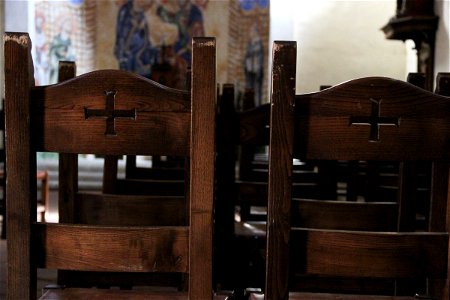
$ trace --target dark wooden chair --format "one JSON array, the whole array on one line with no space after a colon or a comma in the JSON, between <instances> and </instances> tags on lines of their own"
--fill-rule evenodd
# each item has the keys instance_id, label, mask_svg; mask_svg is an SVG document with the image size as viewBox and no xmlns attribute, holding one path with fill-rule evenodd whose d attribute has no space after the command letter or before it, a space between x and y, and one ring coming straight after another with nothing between
<instances>
[{"instance_id":1,"label":"dark wooden chair","mask_svg":"<svg viewBox=\"0 0 450 300\"><path fill-rule=\"evenodd\" d=\"M218 263L223 272L218 280L226 289L231 287L236 291L238 299L244 288L250 285L253 286L262 281L263 269L262 250L265 244L265 238L239 221L235 221L235 208L240 205L238 198L240 194L240 185L236 180L236 174L239 167L240 145L247 145L251 147L258 145L268 145L267 132L266 126L269 120L268 105L261 106L245 113L236 111L235 89L233 85L224 85L222 95L220 99L217 123L217 176L216 205L220 213L217 226L221 236L220 245L228 244L227 251L222 250L223 255L218 259Z\"/></svg>"},{"instance_id":2,"label":"dark wooden chair","mask_svg":"<svg viewBox=\"0 0 450 300\"><path fill-rule=\"evenodd\" d=\"M6 239L6 196L5 198L6 192L6 161L4 137L5 120L4 119L4 102L2 97L1 101L0 118L0 132L1 136L0 137L1 141L0 154L0 191L1 195L0 202L0 214L2 217L1 232L0 239Z\"/></svg>"},{"instance_id":3,"label":"dark wooden chair","mask_svg":"<svg viewBox=\"0 0 450 300\"><path fill-rule=\"evenodd\" d=\"M414 299L425 296L435 299L449 299L448 290L448 203L450 144L450 99L429 92L402 81L381 77L369 77L349 81L320 92L296 96L294 91L295 83L296 49L295 42L276 42L273 48L273 61L269 163L269 182L265 299ZM394 231L375 227L370 230L357 231L350 228L340 228L332 224L328 226L307 224L301 212L307 212L293 201L291 179L293 158L327 160L386 161L399 161L399 192L396 211L397 219ZM411 169L415 161L432 161L432 178L429 222L426 231L416 232L414 225L415 209L409 198L414 191L416 179ZM372 279L393 281L391 294L384 290L369 291L377 295L361 295L359 291L347 291L338 285L336 293L319 293L315 290L303 289L302 280L312 278L347 278L365 282ZM361 220L359 213L347 212L348 224L353 220ZM323 206L321 215L316 213L316 222L319 217L325 219L330 210ZM385 218L374 220L384 224ZM408 282L404 287L394 284Z\"/></svg>"},{"instance_id":4,"label":"dark wooden chair","mask_svg":"<svg viewBox=\"0 0 450 300\"><path fill-rule=\"evenodd\" d=\"M81 190L76 184L78 176L77 154L59 153L59 174L61 174L59 184L64 188L60 188L58 210L60 222L70 222L93 225L105 224L110 225L154 225L181 225L186 224L189 213L186 205L187 201L184 192L184 181L171 184L173 182L157 184L162 181L149 180L148 184L142 180L118 179L118 155L104 155L103 184L100 191ZM127 289L144 285L149 286L163 286L176 287L180 289L187 289L186 276L181 273L161 273L157 272L149 273L96 272L58 270L57 280L58 286L71 287L100 287L104 288L117 287ZM60 61L58 71L58 83L74 78L76 73L76 63L69 61ZM162 187L169 187L174 194L161 193ZM175 213L165 213L168 208L172 208ZM160 204L161 199L166 199L167 203ZM137 208L141 214L134 213ZM127 155L131 157L135 159L136 155ZM144 206L146 198L149 203ZM67 199L72 199L68 203Z\"/></svg>"},{"instance_id":5,"label":"dark wooden chair","mask_svg":"<svg viewBox=\"0 0 450 300\"><path fill-rule=\"evenodd\" d=\"M125 162L125 182L121 179L118 180L118 187L116 187L112 184L116 178L112 178L109 173L113 174L116 169L116 164L120 158L116 157L105 157L105 176L108 180L109 186L106 181L104 185L104 190L109 190L114 191L116 188L120 193L125 191L129 180L132 186L138 185L137 191L142 190L144 192L149 191L147 190L152 188L140 188L141 183L138 181L147 180L167 180L178 181L171 184L166 184L168 189L174 191L182 191L180 182L189 177L184 175L187 170L185 157L181 156L176 157L170 156L159 156L155 155L141 158L148 163L151 162L151 167L147 166L141 166L138 164L139 158L134 155L127 155L123 158ZM185 75L186 81L185 85L182 89L190 90L190 82L191 72L189 67ZM154 80L163 85L165 80L159 81L155 78ZM176 192L173 194L180 194L180 192ZM158 183L152 184L154 187Z\"/></svg>"},{"instance_id":6,"label":"dark wooden chair","mask_svg":"<svg viewBox=\"0 0 450 300\"><path fill-rule=\"evenodd\" d=\"M8 217L8 276L7 291L9 299L36 299L36 268L48 268L66 270L143 273L164 272L186 273L189 279L187 292L159 290L153 288L130 290L65 288L46 291L42 298L121 299L126 297L136 299L212 299L212 256L214 173L214 125L216 109L215 56L215 40L210 38L194 38L193 43L192 84L191 92L170 89L133 74L117 70L95 71L55 85L34 87L31 53L31 43L27 34L7 33L4 40L6 82L5 87L7 167ZM187 223L167 226L137 225L129 224L125 226L108 224L108 215L105 222L78 224L63 218L59 224L36 222L36 203L32 201L36 192L36 151L48 151L68 154L60 176L72 176L64 171L68 164L76 164L77 153L105 155L185 155L189 157L190 175L188 217ZM64 202L69 206L78 203L71 198L77 188L77 178L67 178L60 187ZM140 210L140 201L135 201L132 213L137 220L159 216L148 209ZM174 202L155 199L155 206L160 208L159 215L173 212ZM117 196L110 199L111 213L127 214L120 209L122 199ZM146 208L149 199L142 199ZM83 204L96 206L95 201Z\"/></svg>"},{"instance_id":7,"label":"dark wooden chair","mask_svg":"<svg viewBox=\"0 0 450 300\"><path fill-rule=\"evenodd\" d=\"M264 257L266 241L266 218L267 196L268 162L265 150L269 144L268 134L269 130L270 104L265 104L253 108L253 97L251 89L246 91L242 100L242 111L239 111L236 103L240 101L234 97L234 86L225 84L220 100L217 127L217 209L220 213L217 232L222 232L220 243L229 245L218 263L223 267L223 274L222 285L226 287L233 287L237 294L249 287L262 287L264 283ZM325 185L329 185L329 181L319 182L319 173L316 162L303 163L296 163L294 179L297 191L306 192L305 196L325 197Z\"/></svg>"},{"instance_id":8,"label":"dark wooden chair","mask_svg":"<svg viewBox=\"0 0 450 300\"><path fill-rule=\"evenodd\" d=\"M153 162L151 167L138 165L136 155L125 155L125 178L118 178L118 156L105 155L104 160L103 181L102 190L95 192L77 191L73 198L79 201L76 211L71 212L72 217L75 222L90 223L108 222L110 224L123 224L148 225L185 224L188 217L187 204L188 181L184 180L189 178L189 165L181 167L180 162L188 162L187 157L170 157L163 161L157 159L157 164L153 165L155 157L145 157ZM163 274L159 273L123 275L122 273L105 272L98 277L98 273L84 272L58 271L58 284L65 286L98 286L103 287L118 286L123 289L127 289L141 285L174 286L182 289L186 289L186 277L181 274ZM224 227L222 220L226 220L223 207L216 203L214 222L215 227L214 248L215 265L214 272L214 286L219 294L233 294L230 290L222 290L222 279L223 268L219 267L224 263L223 257L230 246L223 235ZM149 208L157 214L149 219L148 214L140 214L145 218L141 219L136 217L131 210L135 209L136 198L142 203L144 196L149 196ZM76 66L74 62L60 62L59 71L59 82L75 77ZM169 202L173 202L173 213L160 215L160 209L152 203L156 196L162 196ZM111 213L111 209L105 210L96 199L103 198L102 202L107 203L109 199L117 197L118 194L123 201L119 205L122 213ZM234 96L229 93L229 85L225 85L223 94L218 94L218 99ZM77 169L69 165L64 172L69 172L76 176ZM61 203L60 215L67 216L67 212L62 210L68 207ZM66 154L60 155L63 166ZM94 202L95 206L84 204ZM99 215L98 211L105 211Z\"/></svg>"}]
</instances>

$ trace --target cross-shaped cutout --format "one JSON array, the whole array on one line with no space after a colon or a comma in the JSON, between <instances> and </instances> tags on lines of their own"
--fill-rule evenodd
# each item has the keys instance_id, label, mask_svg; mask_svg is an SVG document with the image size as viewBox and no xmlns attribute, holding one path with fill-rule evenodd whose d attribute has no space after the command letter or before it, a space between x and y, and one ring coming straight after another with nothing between
<instances>
[{"instance_id":1,"label":"cross-shaped cutout","mask_svg":"<svg viewBox=\"0 0 450 300\"><path fill-rule=\"evenodd\" d=\"M85 119L94 118L106 118L106 127L105 136L116 136L115 127L115 118L122 118L136 120L136 109L126 110L115 110L115 99L116 91L105 91L106 97L106 108L102 110L100 109L92 109L84 108Z\"/></svg>"},{"instance_id":2,"label":"cross-shaped cutout","mask_svg":"<svg viewBox=\"0 0 450 300\"><path fill-rule=\"evenodd\" d=\"M382 99L378 99L370 98L371 103L372 101L371 116L350 116L350 125L370 125L370 134L369 141L374 142L379 141L379 129L381 125L389 125L398 127L400 123L400 119L397 117L380 117L380 108Z\"/></svg>"}]
</instances>

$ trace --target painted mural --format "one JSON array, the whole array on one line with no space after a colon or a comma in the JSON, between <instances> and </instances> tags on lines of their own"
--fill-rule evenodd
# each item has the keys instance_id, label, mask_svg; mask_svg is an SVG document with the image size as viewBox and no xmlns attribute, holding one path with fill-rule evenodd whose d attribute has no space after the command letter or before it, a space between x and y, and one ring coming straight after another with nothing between
<instances>
[{"instance_id":1,"label":"painted mural","mask_svg":"<svg viewBox=\"0 0 450 300\"><path fill-rule=\"evenodd\" d=\"M254 106L258 106L264 103L268 102L268 71L268 53L269 47L270 13L269 0L241 0L237 1L232 1L230 7L230 25L229 42L230 48L228 62L228 76L231 78L239 78L235 84L242 95L246 90L250 90L254 92Z\"/></svg>"},{"instance_id":2,"label":"painted mural","mask_svg":"<svg viewBox=\"0 0 450 300\"><path fill-rule=\"evenodd\" d=\"M119 8L117 16L114 53L120 69L131 71L155 80L170 87L185 88L186 73L191 61L191 41L193 36L205 36L203 13L206 8L207 1L197 1L183 0L179 1L130 0L118 2Z\"/></svg>"},{"instance_id":3,"label":"painted mural","mask_svg":"<svg viewBox=\"0 0 450 300\"><path fill-rule=\"evenodd\" d=\"M31 1L30 3L33 7L34 17L33 15L34 22L30 22L30 34L32 41L32 47L35 71L35 79L37 85L56 83L58 74L58 61L76 61L79 73L84 73L93 69L95 39L92 23L92 17L95 12L94 1L74 0L69 1Z\"/></svg>"},{"instance_id":4,"label":"painted mural","mask_svg":"<svg viewBox=\"0 0 450 300\"><path fill-rule=\"evenodd\" d=\"M217 44L217 83L233 83L240 94L246 89L253 89L255 93L255 104L266 102L269 26L269 0L67 0L63 1L41 0L30 1L33 6L34 16L30 17L30 33L33 43L33 53L35 64L35 75L37 84L55 83L57 79L57 63L61 60L74 60L77 64L77 75L96 69L110 68L128 70L153 79L170 87L185 88L187 71L191 60L191 40L193 36L215 36Z\"/></svg>"}]
</instances>

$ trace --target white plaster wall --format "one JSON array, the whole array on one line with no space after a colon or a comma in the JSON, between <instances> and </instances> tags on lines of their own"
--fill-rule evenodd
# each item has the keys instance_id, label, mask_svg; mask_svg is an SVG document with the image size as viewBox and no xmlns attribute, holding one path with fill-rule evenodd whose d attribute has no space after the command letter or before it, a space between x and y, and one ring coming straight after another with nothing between
<instances>
[{"instance_id":1,"label":"white plaster wall","mask_svg":"<svg viewBox=\"0 0 450 300\"><path fill-rule=\"evenodd\" d=\"M0 42L2 46L0 46L0 99L3 99L4 97L4 58L3 45L4 25L4 10L5 6L3 2L1 5L0 3ZM0 109L2 109L2 101L0 101ZM1 148L4 146L2 145L0 147ZM0 139L1 140L3 140L4 139Z\"/></svg>"},{"instance_id":2,"label":"white plaster wall","mask_svg":"<svg viewBox=\"0 0 450 300\"><path fill-rule=\"evenodd\" d=\"M24 32L28 32L28 7L29 1L17 0L4 0L5 14L5 31Z\"/></svg>"},{"instance_id":3,"label":"white plaster wall","mask_svg":"<svg viewBox=\"0 0 450 300\"><path fill-rule=\"evenodd\" d=\"M435 14L440 16L437 33L436 34L435 64L435 75L439 72L450 72L450 42L449 38L450 34L450 0L435 0Z\"/></svg>"},{"instance_id":4,"label":"white plaster wall","mask_svg":"<svg viewBox=\"0 0 450 300\"><path fill-rule=\"evenodd\" d=\"M298 93L317 91L321 85L333 85L356 77L377 75L390 77L404 80L406 76L406 50L403 41L387 40L381 29L395 13L396 7L396 0L319 0L309 1L287 0L276 0L271 2L271 40L297 40L297 76L296 89Z\"/></svg>"},{"instance_id":5,"label":"white plaster wall","mask_svg":"<svg viewBox=\"0 0 450 300\"><path fill-rule=\"evenodd\" d=\"M3 44L3 32L7 31L18 32L28 32L28 1L14 0L0 0L0 6L1 4L0 13L0 41L2 46L0 48L0 70L3 70L4 63ZM1 97L4 97L4 76L3 72L0 72L0 82L2 83L0 87L0 93Z\"/></svg>"}]
</instances>

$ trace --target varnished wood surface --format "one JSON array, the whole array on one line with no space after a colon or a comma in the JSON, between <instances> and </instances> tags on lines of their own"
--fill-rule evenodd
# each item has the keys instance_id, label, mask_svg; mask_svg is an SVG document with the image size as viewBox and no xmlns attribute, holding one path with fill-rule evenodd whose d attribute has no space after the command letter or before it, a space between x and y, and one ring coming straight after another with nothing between
<instances>
[{"instance_id":1,"label":"varnished wood surface","mask_svg":"<svg viewBox=\"0 0 450 300\"><path fill-rule=\"evenodd\" d=\"M212 284L213 238L213 208L215 173L215 127L217 98L216 83L216 53L215 40L202 38L198 38L197 42L193 44L193 51L197 51L198 55L193 58L192 63L191 97L197 101L192 100L192 116L191 120L192 132L190 143L190 181L190 238L189 242L190 260L189 268L191 273L198 276L189 276L189 289L194 298L203 299L209 299L211 296L209 291L213 290Z\"/></svg>"},{"instance_id":2,"label":"varnished wood surface","mask_svg":"<svg viewBox=\"0 0 450 300\"><path fill-rule=\"evenodd\" d=\"M97 299L101 300L105 299L118 300L146 300L150 299L155 300L185 300L189 299L187 292L164 291L150 290L116 290L112 291L107 289L84 289L68 288L66 289L48 289L45 293L40 299L45 300L92 299ZM212 299L217 300L223 300L232 299L225 295L214 295Z\"/></svg>"},{"instance_id":3,"label":"varnished wood surface","mask_svg":"<svg viewBox=\"0 0 450 300\"><path fill-rule=\"evenodd\" d=\"M100 289L84 289L69 288L65 289L51 289L46 291L44 295L40 298L41 300L84 299L96 299L101 300L105 299L138 300L150 299L161 300L185 300L189 299L187 293L174 292L169 292L165 291L163 292L139 290L135 290L131 291L127 290L116 290L112 291L108 289L98 290Z\"/></svg>"},{"instance_id":4,"label":"varnished wood surface","mask_svg":"<svg viewBox=\"0 0 450 300\"><path fill-rule=\"evenodd\" d=\"M95 226L80 225L44 224L38 223L33 228L39 235L40 246L35 255L39 260L38 266L49 268L58 268L67 270L148 272L189 272L189 252L188 248L189 234L189 227L143 227ZM100 245L107 245L107 247L100 247Z\"/></svg>"},{"instance_id":5,"label":"varnished wood surface","mask_svg":"<svg viewBox=\"0 0 450 300\"><path fill-rule=\"evenodd\" d=\"M173 196L184 196L185 192L185 180L161 179L116 179L113 189L113 192L117 194L142 195L150 195Z\"/></svg>"},{"instance_id":6,"label":"varnished wood surface","mask_svg":"<svg viewBox=\"0 0 450 300\"><path fill-rule=\"evenodd\" d=\"M298 199L292 199L292 210L291 225L297 227L305 227L323 229L357 230L374 231L396 231L398 206L396 202L361 202L337 201Z\"/></svg>"},{"instance_id":7,"label":"varnished wood surface","mask_svg":"<svg viewBox=\"0 0 450 300\"><path fill-rule=\"evenodd\" d=\"M33 124L33 135L45 137L39 147L43 151L53 151L62 147L54 144L56 140L63 141L67 148L70 144L71 149L61 149L67 152L92 153L119 154L117 149L123 149L132 154L161 154L183 155L187 154L189 124L190 120L189 116L190 104L188 92L166 88L162 90L156 83L133 74L118 70L98 70L45 89L45 94L42 87L36 87L32 92L32 97L39 99L35 103L43 103L46 111L43 126L37 123ZM117 136L113 139L105 135L106 123L105 118L85 118L85 109L105 109L105 91L113 90L117 92L115 103L115 110L136 110L135 120L116 118L115 125ZM161 147L166 144L171 146L169 152L161 153ZM85 94L93 87L97 88L98 94ZM92 144L93 138L99 139L103 143ZM44 107L38 105L34 108L38 112L42 111ZM147 139L139 139L143 134L147 134ZM65 135L67 131L71 131L71 136ZM159 101L149 101L149 99L159 99ZM181 112L185 112L183 119ZM39 119L31 122L40 122Z\"/></svg>"},{"instance_id":8,"label":"varnished wood surface","mask_svg":"<svg viewBox=\"0 0 450 300\"><path fill-rule=\"evenodd\" d=\"M441 278L446 276L447 269L448 233L410 233L378 232L319 230L295 228L291 233L291 251L292 257L290 266L294 270L301 270L308 274L318 274L336 276L399 278ZM366 267L369 262L371 267Z\"/></svg>"},{"instance_id":9,"label":"varnished wood surface","mask_svg":"<svg viewBox=\"0 0 450 300\"><path fill-rule=\"evenodd\" d=\"M76 214L76 222L83 224L115 225L138 226L178 226L187 225L188 220L187 205L186 198L179 196L158 196L136 195L128 195L106 194L91 192L79 193L76 201L78 206Z\"/></svg>"},{"instance_id":10,"label":"varnished wood surface","mask_svg":"<svg viewBox=\"0 0 450 300\"><path fill-rule=\"evenodd\" d=\"M266 275L265 298L270 299L282 299L287 298L288 290L289 257L284 254L289 253L290 210L291 198L291 183L290 178L292 171L293 127L293 105L295 100L296 42L279 42L274 44L272 52L273 61L272 76L270 133L269 164L268 203L267 228L266 265ZM275 159L280 168L274 168L271 164Z\"/></svg>"},{"instance_id":11,"label":"varnished wood surface","mask_svg":"<svg viewBox=\"0 0 450 300\"><path fill-rule=\"evenodd\" d=\"M294 91L286 82L295 75L285 66L294 64L296 55L291 55L288 64L287 59L292 52L282 52L283 47L289 47L295 54L295 46L286 44L274 45L269 162L269 194L266 265L266 299L289 299L295 288L302 288L301 279L325 279L329 276L361 279L360 292L369 292L363 284L370 279L397 279L395 292L400 291L404 279L415 281L409 284L409 294L428 292L437 299L448 299L449 280L448 275L448 210L450 121L447 116L450 109L450 99L429 92L402 81L379 77L371 77L352 80L316 93L294 96ZM297 211L292 211L292 158L307 159L346 160L376 162L400 161L399 176L396 186L398 193L396 227L388 232L374 231L337 230L339 223L334 229L292 228L307 208L299 206ZM424 232L416 232L413 223L415 217L414 213L417 166L415 162L433 161L431 191L431 209L430 220L435 219ZM326 295L325 299L340 299L341 295ZM339 213L330 206L328 213ZM379 121L392 124L388 126L375 123ZM376 290L374 294L382 294L385 290ZM316 218L325 216L316 211ZM370 122L360 121L371 116ZM310 286L310 290L318 291L317 287ZM381 223L386 219L377 217ZM323 293L316 298L322 299ZM305 293L301 296L309 299Z\"/></svg>"},{"instance_id":12,"label":"varnished wood surface","mask_svg":"<svg viewBox=\"0 0 450 300\"><path fill-rule=\"evenodd\" d=\"M34 282L36 278L36 272L32 270L33 262L30 258L32 254L31 244L31 220L36 220L36 207L30 203L30 199L35 199L36 193L36 166L32 164L22 163L36 160L36 155L32 150L30 143L31 138L30 127L31 123L26 114L30 108L30 103L22 99L28 99L29 88L34 85L31 52L31 47L27 35L20 33L15 33L4 36L5 72L5 141L7 160L6 170L8 175L7 186L7 231L8 241L7 245L8 263L7 295L8 299L21 299L36 298L36 292Z\"/></svg>"},{"instance_id":13,"label":"varnished wood surface","mask_svg":"<svg viewBox=\"0 0 450 300\"><path fill-rule=\"evenodd\" d=\"M11 203L8 207L8 234L8 299L36 299L36 267L71 270L111 272L171 272L188 276L187 293L190 299L212 299L212 253L215 137L214 128L216 107L215 56L215 38L193 38L192 91L182 91L169 89L137 75L115 70L95 71L55 85L33 87L33 65L31 57L31 42L27 33L5 35L6 107L6 135L9 139L7 169L12 175L8 181ZM101 156L134 154L143 155L169 155L189 157L191 175L185 177L190 186L184 190L190 203L184 205L183 213L190 212L181 223L187 226L135 226L72 224L77 206L75 196L78 189L76 175L65 174L69 168L76 167L78 153L96 154ZM30 201L36 194L36 151L64 152L60 173L64 177L60 202L67 213L61 215L60 224L36 223L36 204ZM95 222L114 217L95 207L99 200L91 198ZM179 208L178 199L174 197L165 202L168 211ZM137 207L140 202L155 200L144 198L128 203ZM109 104L109 115L99 117ZM121 118L134 110L134 116ZM119 198L112 197L112 202L118 202ZM177 218L179 211L171 217Z\"/></svg>"},{"instance_id":14,"label":"varnished wood surface","mask_svg":"<svg viewBox=\"0 0 450 300\"><path fill-rule=\"evenodd\" d=\"M449 153L443 150L447 146L450 139L450 127L448 99L416 87L408 83L393 79L378 77L351 80L320 92L296 96L295 104L297 119L295 126L296 132L308 134L303 138L308 143L295 143L295 154L311 159L381 160L387 161L398 160L421 160L448 159ZM370 125L350 125L350 117L355 116L370 116L371 108L371 99L381 99L380 110L381 117L396 117L400 120L399 126L391 126L381 125L379 131L379 142L369 142ZM434 135L424 135L423 132L434 132ZM327 148L322 147L327 144Z\"/></svg>"}]
</instances>

